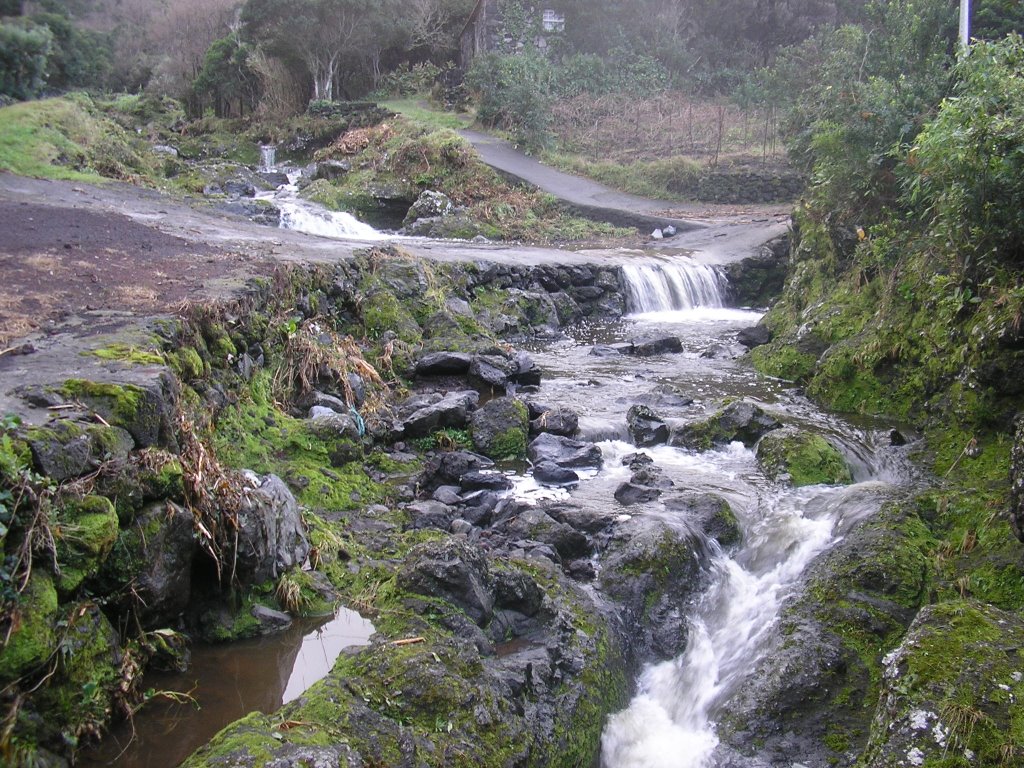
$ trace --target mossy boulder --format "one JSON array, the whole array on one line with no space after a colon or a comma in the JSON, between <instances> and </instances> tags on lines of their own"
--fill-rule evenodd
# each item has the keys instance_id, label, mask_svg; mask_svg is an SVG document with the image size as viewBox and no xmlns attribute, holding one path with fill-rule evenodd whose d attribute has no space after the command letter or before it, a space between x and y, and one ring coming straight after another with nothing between
<instances>
[{"instance_id":1,"label":"mossy boulder","mask_svg":"<svg viewBox=\"0 0 1024 768\"><path fill-rule=\"evenodd\" d=\"M756 453L758 462L765 474L772 480L787 478L794 487L821 484L849 484L853 480L851 469L839 449L826 438L820 435L795 428L788 427L767 434L758 442Z\"/></svg>"},{"instance_id":2,"label":"mossy boulder","mask_svg":"<svg viewBox=\"0 0 1024 768\"><path fill-rule=\"evenodd\" d=\"M176 413L178 396L178 385L174 376L166 372L146 382L145 386L128 383L95 382L82 379L65 380L60 393L69 399L77 399L92 409L111 425L122 427L130 434L139 448L144 448L158 445L175 447L174 418Z\"/></svg>"},{"instance_id":3,"label":"mossy boulder","mask_svg":"<svg viewBox=\"0 0 1024 768\"><path fill-rule=\"evenodd\" d=\"M58 615L58 597L53 578L41 568L33 572L26 587L20 595L10 621L10 635L6 643L0 650L0 680L10 682L46 661L56 650L58 641L56 626Z\"/></svg>"},{"instance_id":4,"label":"mossy boulder","mask_svg":"<svg viewBox=\"0 0 1024 768\"><path fill-rule=\"evenodd\" d=\"M495 460L515 459L525 456L529 432L529 416L527 406L517 399L509 397L501 397L489 401L471 415L471 433L476 450Z\"/></svg>"},{"instance_id":5,"label":"mossy boulder","mask_svg":"<svg viewBox=\"0 0 1024 768\"><path fill-rule=\"evenodd\" d=\"M871 737L860 764L868 768L892 768L903 765L965 766L970 765L1019 765L1024 747L1024 726L1019 703L1024 695L1024 682L1018 652L1024 645L1024 622L1019 615L976 602L959 600L925 607L916 618L902 643L885 657L881 699L871 730Z\"/></svg>"},{"instance_id":6,"label":"mossy boulder","mask_svg":"<svg viewBox=\"0 0 1024 768\"><path fill-rule=\"evenodd\" d=\"M71 594L88 578L97 572L114 546L118 536L118 517L113 504L105 497L93 495L69 501L58 507L51 519L51 531L54 538L58 571L57 588L63 594Z\"/></svg>"},{"instance_id":7,"label":"mossy boulder","mask_svg":"<svg viewBox=\"0 0 1024 768\"><path fill-rule=\"evenodd\" d=\"M701 451L724 446L736 440L751 448L763 435L782 426L778 420L755 403L747 400L738 400L727 405L704 420L684 424L673 431L668 442L673 446Z\"/></svg>"},{"instance_id":8,"label":"mossy boulder","mask_svg":"<svg viewBox=\"0 0 1024 768\"><path fill-rule=\"evenodd\" d=\"M59 421L49 427L29 429L25 439L31 449L34 465L39 472L57 482L63 482L84 474L89 467L92 454L92 441L81 425L68 421Z\"/></svg>"}]
</instances>

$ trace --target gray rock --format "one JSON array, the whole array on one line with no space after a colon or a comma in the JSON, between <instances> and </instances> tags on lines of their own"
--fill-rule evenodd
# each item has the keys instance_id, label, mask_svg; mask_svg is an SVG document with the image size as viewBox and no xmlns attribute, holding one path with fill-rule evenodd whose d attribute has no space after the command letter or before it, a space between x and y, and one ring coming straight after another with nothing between
<instances>
[{"instance_id":1,"label":"gray rock","mask_svg":"<svg viewBox=\"0 0 1024 768\"><path fill-rule=\"evenodd\" d=\"M726 500L714 494L691 491L674 494L662 500L667 509L682 514L695 528L725 547L739 543L741 536L740 528L734 512Z\"/></svg>"},{"instance_id":2,"label":"gray rock","mask_svg":"<svg viewBox=\"0 0 1024 768\"><path fill-rule=\"evenodd\" d=\"M453 506L463 502L460 493L461 490L459 486L444 485L439 487L433 492L432 499L448 506Z\"/></svg>"},{"instance_id":3,"label":"gray rock","mask_svg":"<svg viewBox=\"0 0 1024 768\"><path fill-rule=\"evenodd\" d=\"M589 555L592 550L592 545L588 536L566 524L556 521L542 509L535 507L527 507L495 528L506 533L510 538L538 542L548 546L556 552L559 559L576 559Z\"/></svg>"},{"instance_id":4,"label":"gray rock","mask_svg":"<svg viewBox=\"0 0 1024 768\"><path fill-rule=\"evenodd\" d=\"M663 492L661 489L635 483L631 481L620 484L614 493L614 498L621 504L625 506L647 503L659 499Z\"/></svg>"},{"instance_id":5,"label":"gray rock","mask_svg":"<svg viewBox=\"0 0 1024 768\"><path fill-rule=\"evenodd\" d=\"M288 614L270 608L266 606L257 604L252 607L251 614L257 621L260 627L260 634L268 634L285 630L292 625L292 619Z\"/></svg>"},{"instance_id":6,"label":"gray rock","mask_svg":"<svg viewBox=\"0 0 1024 768\"><path fill-rule=\"evenodd\" d=\"M358 441L360 437L359 429L353 418L345 413L339 413L331 407L317 405L311 408L309 412L310 427L315 434L325 439L332 439L343 438L353 441Z\"/></svg>"},{"instance_id":7,"label":"gray rock","mask_svg":"<svg viewBox=\"0 0 1024 768\"><path fill-rule=\"evenodd\" d=\"M544 460L539 462L533 467L532 474L536 481L544 485L563 485L577 483L580 479L577 473L568 468L562 467L549 460Z\"/></svg>"},{"instance_id":8,"label":"gray rock","mask_svg":"<svg viewBox=\"0 0 1024 768\"><path fill-rule=\"evenodd\" d=\"M741 357L748 350L743 346L739 344L715 343L704 349L701 353L701 357L705 359L722 360L732 360Z\"/></svg>"},{"instance_id":9,"label":"gray rock","mask_svg":"<svg viewBox=\"0 0 1024 768\"><path fill-rule=\"evenodd\" d=\"M763 325L759 325L742 329L737 333L737 342L749 350L769 343L771 339L771 333L768 327Z\"/></svg>"},{"instance_id":10,"label":"gray rock","mask_svg":"<svg viewBox=\"0 0 1024 768\"><path fill-rule=\"evenodd\" d=\"M314 171L312 175L314 180L325 180L332 181L343 177L351 171L351 163L344 160L327 160L316 163Z\"/></svg>"},{"instance_id":11,"label":"gray rock","mask_svg":"<svg viewBox=\"0 0 1024 768\"><path fill-rule=\"evenodd\" d=\"M643 447L666 443L669 437L669 427L663 420L648 407L643 405L634 405L628 410L626 418L628 431L635 445Z\"/></svg>"},{"instance_id":12,"label":"gray rock","mask_svg":"<svg viewBox=\"0 0 1024 768\"><path fill-rule=\"evenodd\" d=\"M469 493L482 490L499 491L507 490L513 487L513 481L505 475L498 472L488 471L471 471L464 474L459 482L464 492Z\"/></svg>"},{"instance_id":13,"label":"gray rock","mask_svg":"<svg viewBox=\"0 0 1024 768\"><path fill-rule=\"evenodd\" d=\"M682 352L683 347L680 339L675 336L666 335L642 340L634 341L627 353L637 356L647 357L670 353L677 353Z\"/></svg>"},{"instance_id":14,"label":"gray rock","mask_svg":"<svg viewBox=\"0 0 1024 768\"><path fill-rule=\"evenodd\" d=\"M28 443L32 453L34 464L40 473L59 483L78 477L89 468L93 448L92 439L77 426L67 422L59 422L51 429L30 434Z\"/></svg>"},{"instance_id":15,"label":"gray rock","mask_svg":"<svg viewBox=\"0 0 1024 768\"><path fill-rule=\"evenodd\" d=\"M407 508L411 518L410 527L415 530L427 528L434 528L440 530L449 530L452 522L456 517L455 512L446 504L433 500L427 500L411 503Z\"/></svg>"},{"instance_id":16,"label":"gray rock","mask_svg":"<svg viewBox=\"0 0 1024 768\"><path fill-rule=\"evenodd\" d=\"M521 401L508 397L501 397L490 400L472 414L470 421L472 438L476 449L481 453L495 459L520 458L525 451L529 425L527 408Z\"/></svg>"},{"instance_id":17,"label":"gray rock","mask_svg":"<svg viewBox=\"0 0 1024 768\"><path fill-rule=\"evenodd\" d=\"M671 433L669 443L676 447L683 447L698 450L706 450L716 446L722 446L734 441L740 441L750 448L766 433L782 426L780 422L757 405L747 400L741 400L732 403L705 420L682 425Z\"/></svg>"},{"instance_id":18,"label":"gray rock","mask_svg":"<svg viewBox=\"0 0 1024 768\"><path fill-rule=\"evenodd\" d=\"M485 626L492 614L495 600L492 590L492 580L487 561L479 550L458 539L449 539L439 542L431 542L417 546L411 551L397 576L399 588L411 593L442 599L463 610L480 626Z\"/></svg>"},{"instance_id":19,"label":"gray rock","mask_svg":"<svg viewBox=\"0 0 1024 768\"><path fill-rule=\"evenodd\" d=\"M510 360L496 355L476 355L472 358L469 370L469 374L487 387L500 391L505 391L518 372L518 366L514 360Z\"/></svg>"},{"instance_id":20,"label":"gray rock","mask_svg":"<svg viewBox=\"0 0 1024 768\"><path fill-rule=\"evenodd\" d=\"M455 352L438 352L425 355L417 360L414 367L415 375L420 376L463 375L468 373L472 357L467 354Z\"/></svg>"},{"instance_id":21,"label":"gray rock","mask_svg":"<svg viewBox=\"0 0 1024 768\"><path fill-rule=\"evenodd\" d=\"M479 393L470 390L429 398L425 401L421 400L412 400L402 407L403 411L413 410L402 421L401 425L405 436L412 438L426 436L439 429L448 428L462 429L468 425L471 410L475 408L479 400Z\"/></svg>"},{"instance_id":22,"label":"gray rock","mask_svg":"<svg viewBox=\"0 0 1024 768\"><path fill-rule=\"evenodd\" d=\"M579 428L579 417L577 413L569 408L559 407L545 410L538 415L534 416L530 424L530 432L535 435L545 433L567 437L571 437L577 433Z\"/></svg>"},{"instance_id":23,"label":"gray rock","mask_svg":"<svg viewBox=\"0 0 1024 768\"><path fill-rule=\"evenodd\" d=\"M455 207L451 199L443 193L431 190L424 190L410 208L402 224L408 225L419 219L427 219L447 216L455 212Z\"/></svg>"},{"instance_id":24,"label":"gray rock","mask_svg":"<svg viewBox=\"0 0 1024 768\"><path fill-rule=\"evenodd\" d=\"M246 585L259 583L276 578L287 570L304 563L310 547L297 502L285 482L275 475L259 476L247 472L249 487L243 490L241 507L238 513L238 537L236 546L231 546L222 566L226 571L225 577L230 576L232 569L239 583Z\"/></svg>"},{"instance_id":25,"label":"gray rock","mask_svg":"<svg viewBox=\"0 0 1024 768\"><path fill-rule=\"evenodd\" d=\"M565 468L599 468L603 462L603 457L600 450L596 444L574 440L569 438L545 433L540 435L531 442L528 449L528 456L535 465L547 461Z\"/></svg>"},{"instance_id":26,"label":"gray rock","mask_svg":"<svg viewBox=\"0 0 1024 768\"><path fill-rule=\"evenodd\" d=\"M442 453L430 459L418 479L416 485L422 492L429 493L444 485L459 486L463 476L469 472L494 467L494 462L486 457L466 451L453 451Z\"/></svg>"}]
</instances>

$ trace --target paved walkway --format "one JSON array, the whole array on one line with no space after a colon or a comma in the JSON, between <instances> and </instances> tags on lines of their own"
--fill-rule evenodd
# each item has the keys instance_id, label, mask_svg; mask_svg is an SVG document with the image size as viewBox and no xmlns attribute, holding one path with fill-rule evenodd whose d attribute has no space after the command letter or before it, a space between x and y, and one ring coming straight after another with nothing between
<instances>
[{"instance_id":1,"label":"paved walkway","mask_svg":"<svg viewBox=\"0 0 1024 768\"><path fill-rule=\"evenodd\" d=\"M484 162L504 174L533 186L562 200L586 217L620 226L636 227L650 231L671 225L681 232L701 228L705 225L692 220L675 217L670 214L671 209L680 205L671 201L648 199L616 191L595 181L556 170L522 153L507 141L472 130L461 130L460 135L472 144Z\"/></svg>"}]
</instances>

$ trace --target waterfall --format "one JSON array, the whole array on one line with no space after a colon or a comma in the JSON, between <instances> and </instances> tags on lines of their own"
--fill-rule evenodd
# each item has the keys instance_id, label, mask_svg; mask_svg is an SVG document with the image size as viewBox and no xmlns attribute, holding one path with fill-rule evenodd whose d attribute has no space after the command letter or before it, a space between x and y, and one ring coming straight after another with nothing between
<instances>
[{"instance_id":1,"label":"waterfall","mask_svg":"<svg viewBox=\"0 0 1024 768\"><path fill-rule=\"evenodd\" d=\"M349 213L331 211L294 197L286 200L278 198L277 204L281 212L280 228L287 229L334 239L348 239L377 240L386 239L390 236L380 232L369 225L361 222Z\"/></svg>"},{"instance_id":2,"label":"waterfall","mask_svg":"<svg viewBox=\"0 0 1024 768\"><path fill-rule=\"evenodd\" d=\"M276 170L276 145L260 145L260 162L258 171L262 173L272 172Z\"/></svg>"},{"instance_id":3,"label":"waterfall","mask_svg":"<svg viewBox=\"0 0 1024 768\"><path fill-rule=\"evenodd\" d=\"M627 295L628 309L633 314L686 310L698 308L723 308L727 280L715 268L689 261L671 262L654 262L624 265L622 269Z\"/></svg>"}]
</instances>

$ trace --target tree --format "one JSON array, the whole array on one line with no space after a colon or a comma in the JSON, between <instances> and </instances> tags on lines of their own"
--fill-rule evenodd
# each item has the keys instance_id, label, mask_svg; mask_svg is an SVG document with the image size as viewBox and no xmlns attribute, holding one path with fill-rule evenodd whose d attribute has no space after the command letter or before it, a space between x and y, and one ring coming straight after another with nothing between
<instances>
[{"instance_id":1,"label":"tree","mask_svg":"<svg viewBox=\"0 0 1024 768\"><path fill-rule=\"evenodd\" d=\"M217 117L228 117L234 114L243 115L247 108L251 113L255 108L259 94L259 76L250 65L249 60L251 53L250 47L241 41L237 35L233 34L213 42L206 54L203 65L195 81L194 90L199 99L199 112L204 98L212 101Z\"/></svg>"},{"instance_id":2,"label":"tree","mask_svg":"<svg viewBox=\"0 0 1024 768\"><path fill-rule=\"evenodd\" d=\"M53 35L49 28L22 18L14 18L0 22L0 93L19 99L27 99L38 95L44 85L47 62L52 50Z\"/></svg>"},{"instance_id":3,"label":"tree","mask_svg":"<svg viewBox=\"0 0 1024 768\"><path fill-rule=\"evenodd\" d=\"M0 17L8 17L19 16L23 14L23 0L0 0Z\"/></svg>"}]
</instances>

